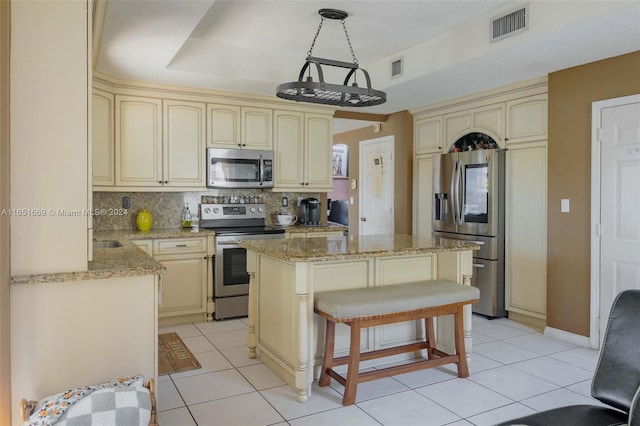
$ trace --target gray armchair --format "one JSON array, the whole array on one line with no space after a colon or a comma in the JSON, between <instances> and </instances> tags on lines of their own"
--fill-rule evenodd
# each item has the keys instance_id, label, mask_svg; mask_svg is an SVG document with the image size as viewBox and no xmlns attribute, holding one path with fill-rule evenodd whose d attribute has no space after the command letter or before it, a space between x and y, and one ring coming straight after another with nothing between
<instances>
[{"instance_id":1,"label":"gray armchair","mask_svg":"<svg viewBox=\"0 0 640 426\"><path fill-rule=\"evenodd\" d=\"M612 307L598 362L592 383L591 395L608 406L584 405L565 406L501 423L497 426L609 426L619 425L640 426L640 290L628 290L619 294Z\"/></svg>"}]
</instances>

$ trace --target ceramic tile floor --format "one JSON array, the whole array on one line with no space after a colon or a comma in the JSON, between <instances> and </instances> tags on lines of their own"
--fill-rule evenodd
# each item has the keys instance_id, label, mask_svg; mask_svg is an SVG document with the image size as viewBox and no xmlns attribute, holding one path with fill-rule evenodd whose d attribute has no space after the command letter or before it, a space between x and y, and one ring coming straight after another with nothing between
<instances>
[{"instance_id":1,"label":"ceramic tile floor","mask_svg":"<svg viewBox=\"0 0 640 426\"><path fill-rule=\"evenodd\" d=\"M589 396L591 379L598 357L598 352L543 336L540 331L507 319L490 320L473 315L473 352L469 379L456 378L455 364L386 378L358 385L357 404L347 407L341 405L342 386L333 381L330 387L321 388L314 384L311 398L305 403L298 403L294 391L259 361L248 358L245 340L247 326L243 320L189 324L163 328L159 332L177 332L202 364L202 369L161 376L158 381L158 399L159 421L162 426L197 426L325 425L336 426L345 425L460 426L467 425L488 426L512 418L563 405L586 403L600 404Z\"/></svg>"}]
</instances>

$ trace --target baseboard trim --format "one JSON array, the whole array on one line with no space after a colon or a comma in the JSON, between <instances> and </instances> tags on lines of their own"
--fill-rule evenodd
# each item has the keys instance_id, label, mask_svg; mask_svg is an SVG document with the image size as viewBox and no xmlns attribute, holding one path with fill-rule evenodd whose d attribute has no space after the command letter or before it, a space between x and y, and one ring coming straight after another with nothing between
<instances>
[{"instance_id":1,"label":"baseboard trim","mask_svg":"<svg viewBox=\"0 0 640 426\"><path fill-rule=\"evenodd\" d=\"M584 336L572 333L562 330L550 327L545 327L544 331L544 335L552 338L570 343L589 348L591 348L590 339L588 336Z\"/></svg>"}]
</instances>

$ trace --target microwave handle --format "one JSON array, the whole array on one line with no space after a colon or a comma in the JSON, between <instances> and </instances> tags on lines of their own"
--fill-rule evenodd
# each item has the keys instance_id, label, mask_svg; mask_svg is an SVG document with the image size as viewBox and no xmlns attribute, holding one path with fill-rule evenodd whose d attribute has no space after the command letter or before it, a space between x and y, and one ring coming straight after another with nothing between
<instances>
[{"instance_id":1,"label":"microwave handle","mask_svg":"<svg viewBox=\"0 0 640 426\"><path fill-rule=\"evenodd\" d=\"M260 153L259 160L259 182L261 186L263 185L264 181L264 170L265 172L264 161L263 157Z\"/></svg>"}]
</instances>

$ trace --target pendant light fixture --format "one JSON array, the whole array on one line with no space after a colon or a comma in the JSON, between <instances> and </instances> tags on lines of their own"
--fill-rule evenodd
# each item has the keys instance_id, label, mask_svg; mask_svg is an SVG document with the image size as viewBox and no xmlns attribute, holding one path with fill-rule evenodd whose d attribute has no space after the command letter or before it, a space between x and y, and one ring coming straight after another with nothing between
<instances>
[{"instance_id":1,"label":"pendant light fixture","mask_svg":"<svg viewBox=\"0 0 640 426\"><path fill-rule=\"evenodd\" d=\"M300 71L298 81L280 84L277 88L277 96L284 99L297 101L349 107L364 107L378 105L386 102L386 93L372 89L371 82L368 72L360 67L354 53L345 24L345 19L349 16L346 12L334 9L320 9L318 12L322 18L310 48L305 63ZM339 20L342 24L353 60L351 63L316 57L312 57L312 51L325 19ZM349 69L342 85L326 83L324 79L322 65ZM357 80L358 70L363 74L366 82L366 87L359 87ZM318 81L314 81L311 75L312 66L316 68Z\"/></svg>"}]
</instances>

